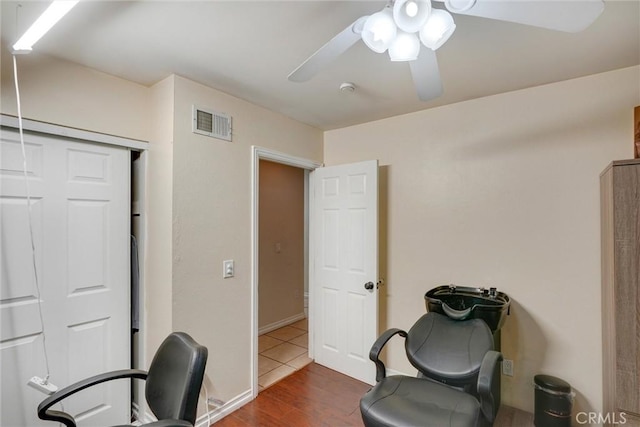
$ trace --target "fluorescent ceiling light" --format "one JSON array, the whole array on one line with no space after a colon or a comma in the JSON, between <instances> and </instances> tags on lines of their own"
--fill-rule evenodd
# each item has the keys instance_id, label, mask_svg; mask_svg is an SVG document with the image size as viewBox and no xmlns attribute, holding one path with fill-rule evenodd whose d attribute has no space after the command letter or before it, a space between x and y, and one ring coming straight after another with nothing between
<instances>
[{"instance_id":1,"label":"fluorescent ceiling light","mask_svg":"<svg viewBox=\"0 0 640 427\"><path fill-rule=\"evenodd\" d=\"M14 52L28 52L32 50L32 46L62 18L72 8L78 3L78 0L71 1L65 0L57 0L52 3L13 46Z\"/></svg>"}]
</instances>

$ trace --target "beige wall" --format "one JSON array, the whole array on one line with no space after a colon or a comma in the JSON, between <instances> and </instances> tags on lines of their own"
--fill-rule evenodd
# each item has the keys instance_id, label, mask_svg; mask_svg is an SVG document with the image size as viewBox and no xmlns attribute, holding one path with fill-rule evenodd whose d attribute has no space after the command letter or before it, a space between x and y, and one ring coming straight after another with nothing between
<instances>
[{"instance_id":1,"label":"beige wall","mask_svg":"<svg viewBox=\"0 0 640 427\"><path fill-rule=\"evenodd\" d=\"M304 291L304 257L305 253L304 242L304 202L305 186L303 169L267 161L261 160L259 166L259 314L258 325L260 329L275 325L287 320L304 315L303 295Z\"/></svg>"},{"instance_id":2,"label":"beige wall","mask_svg":"<svg viewBox=\"0 0 640 427\"><path fill-rule=\"evenodd\" d=\"M144 272L144 308L143 331L145 335L145 359L148 365L160 344L168 334L172 332L172 324L173 312L171 307L172 295L172 227L173 177L171 172L173 168L174 96L175 77L171 76L150 87L151 115L150 149L146 153L145 204L143 215L146 220Z\"/></svg>"},{"instance_id":3,"label":"beige wall","mask_svg":"<svg viewBox=\"0 0 640 427\"><path fill-rule=\"evenodd\" d=\"M210 349L206 382L209 394L226 402L250 389L251 335L251 182L252 144L316 161L322 160L322 132L281 115L180 77L175 77L173 171L173 281L172 306L174 330L186 330ZM191 133L192 104L233 116L233 143ZM222 262L229 259L235 260L235 278L223 279Z\"/></svg>"},{"instance_id":4,"label":"beige wall","mask_svg":"<svg viewBox=\"0 0 640 427\"><path fill-rule=\"evenodd\" d=\"M384 327L408 328L425 310L423 294L432 287L452 283L477 286L496 286L513 298L511 313L502 332L504 357L514 360L515 377L503 377L503 402L529 411L533 410L533 374L541 373L556 375L570 382L577 391L576 410L601 409L600 248L599 223L599 174L611 160L632 157L633 106L640 104L639 67L635 67L442 107L325 133L325 163L330 165L376 158L380 160L386 204L384 240L388 242L381 255L386 271ZM393 342L389 357L390 368L410 372L400 340Z\"/></svg>"},{"instance_id":5,"label":"beige wall","mask_svg":"<svg viewBox=\"0 0 640 427\"><path fill-rule=\"evenodd\" d=\"M34 52L28 55L17 55L17 64L23 117L64 126L146 141L150 140L150 93L147 87L81 66ZM17 112L13 72L13 64L10 53L2 45L1 54L1 70L0 109L3 114L17 116Z\"/></svg>"}]
</instances>

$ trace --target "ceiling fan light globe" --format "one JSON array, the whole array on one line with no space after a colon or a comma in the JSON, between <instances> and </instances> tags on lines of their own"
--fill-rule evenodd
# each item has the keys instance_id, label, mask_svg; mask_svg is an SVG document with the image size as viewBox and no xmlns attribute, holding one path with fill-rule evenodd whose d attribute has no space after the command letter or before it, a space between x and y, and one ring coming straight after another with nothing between
<instances>
[{"instance_id":1,"label":"ceiling fan light globe","mask_svg":"<svg viewBox=\"0 0 640 427\"><path fill-rule=\"evenodd\" d=\"M415 17L417 14L419 9L417 3L414 1L408 1L405 6L405 13L410 17Z\"/></svg>"},{"instance_id":2,"label":"ceiling fan light globe","mask_svg":"<svg viewBox=\"0 0 640 427\"><path fill-rule=\"evenodd\" d=\"M364 24L361 35L363 41L373 52L381 53L388 49L388 48L396 36L397 28L393 20L392 14L389 8L385 8L385 9L372 15L367 18Z\"/></svg>"},{"instance_id":3,"label":"ceiling fan light globe","mask_svg":"<svg viewBox=\"0 0 640 427\"><path fill-rule=\"evenodd\" d=\"M445 0L445 6L450 12L457 13L462 13L467 11L471 9L475 5L477 0Z\"/></svg>"},{"instance_id":4,"label":"ceiling fan light globe","mask_svg":"<svg viewBox=\"0 0 640 427\"><path fill-rule=\"evenodd\" d=\"M425 23L431 12L431 4L430 0L396 0L393 7L393 19L400 30L411 33L419 31L420 29Z\"/></svg>"},{"instance_id":5,"label":"ceiling fan light globe","mask_svg":"<svg viewBox=\"0 0 640 427\"><path fill-rule=\"evenodd\" d=\"M433 50L436 50L444 44L451 36L455 30L456 26L452 16L446 11L438 9L434 9L426 23L420 31L419 36L423 45Z\"/></svg>"},{"instance_id":6,"label":"ceiling fan light globe","mask_svg":"<svg viewBox=\"0 0 640 427\"><path fill-rule=\"evenodd\" d=\"M402 31L398 31L396 37L388 50L391 61L411 61L417 59L420 49L420 42L416 34Z\"/></svg>"}]
</instances>

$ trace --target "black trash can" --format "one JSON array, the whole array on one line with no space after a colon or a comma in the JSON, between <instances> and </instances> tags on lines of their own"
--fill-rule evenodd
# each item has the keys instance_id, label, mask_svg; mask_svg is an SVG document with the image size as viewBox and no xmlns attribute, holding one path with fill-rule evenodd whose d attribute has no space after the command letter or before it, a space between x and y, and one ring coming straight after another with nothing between
<instances>
[{"instance_id":1,"label":"black trash can","mask_svg":"<svg viewBox=\"0 0 640 427\"><path fill-rule=\"evenodd\" d=\"M572 409L574 394L569 383L559 378L548 375L536 375L534 378L535 398L534 426L538 427L570 427L572 419Z\"/></svg>"}]
</instances>

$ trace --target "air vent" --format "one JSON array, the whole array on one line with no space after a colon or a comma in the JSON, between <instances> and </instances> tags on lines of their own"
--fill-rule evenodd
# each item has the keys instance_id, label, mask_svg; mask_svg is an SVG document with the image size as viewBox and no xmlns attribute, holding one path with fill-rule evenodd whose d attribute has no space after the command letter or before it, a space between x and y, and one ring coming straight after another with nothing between
<instances>
[{"instance_id":1,"label":"air vent","mask_svg":"<svg viewBox=\"0 0 640 427\"><path fill-rule=\"evenodd\" d=\"M193 106L193 124L192 128L194 133L225 140L230 141L232 140L232 128L231 124L232 120L230 115L216 112L199 107Z\"/></svg>"}]
</instances>

